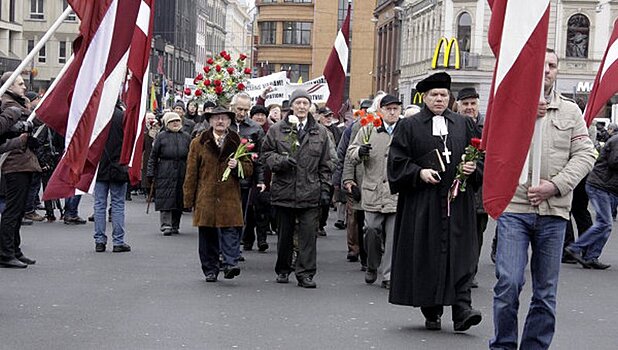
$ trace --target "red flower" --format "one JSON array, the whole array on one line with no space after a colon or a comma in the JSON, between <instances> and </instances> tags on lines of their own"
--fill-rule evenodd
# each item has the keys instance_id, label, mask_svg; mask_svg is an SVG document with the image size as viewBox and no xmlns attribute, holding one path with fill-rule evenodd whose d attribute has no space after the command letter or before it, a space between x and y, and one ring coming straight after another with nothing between
<instances>
[{"instance_id":1,"label":"red flower","mask_svg":"<svg viewBox=\"0 0 618 350\"><path fill-rule=\"evenodd\" d=\"M255 148L255 144L251 144L253 143L249 144L246 146L246 148L249 152L250 151L254 149Z\"/></svg>"},{"instance_id":2,"label":"red flower","mask_svg":"<svg viewBox=\"0 0 618 350\"><path fill-rule=\"evenodd\" d=\"M222 57L227 56L227 52L224 50L220 52L220 56Z\"/></svg>"},{"instance_id":3,"label":"red flower","mask_svg":"<svg viewBox=\"0 0 618 350\"><path fill-rule=\"evenodd\" d=\"M219 95L223 93L223 88L220 86L216 86L215 89L216 94L220 94Z\"/></svg>"},{"instance_id":4,"label":"red flower","mask_svg":"<svg viewBox=\"0 0 618 350\"><path fill-rule=\"evenodd\" d=\"M245 89L245 85L243 83L239 83L237 86L238 90L243 90Z\"/></svg>"},{"instance_id":5,"label":"red flower","mask_svg":"<svg viewBox=\"0 0 618 350\"><path fill-rule=\"evenodd\" d=\"M221 85L221 81L219 80L214 80L214 82L213 82L215 86L220 87Z\"/></svg>"},{"instance_id":6,"label":"red flower","mask_svg":"<svg viewBox=\"0 0 618 350\"><path fill-rule=\"evenodd\" d=\"M253 153L252 155L251 153L251 157L253 161L256 161L258 158L259 157L257 153Z\"/></svg>"},{"instance_id":7,"label":"red flower","mask_svg":"<svg viewBox=\"0 0 618 350\"><path fill-rule=\"evenodd\" d=\"M368 123L373 123L375 119L374 115L372 114L368 114L366 118L367 118Z\"/></svg>"},{"instance_id":8,"label":"red flower","mask_svg":"<svg viewBox=\"0 0 618 350\"><path fill-rule=\"evenodd\" d=\"M191 95L191 93L192 93L190 88L186 87L184 91L185 95Z\"/></svg>"},{"instance_id":9,"label":"red flower","mask_svg":"<svg viewBox=\"0 0 618 350\"><path fill-rule=\"evenodd\" d=\"M224 59L227 61L230 61L231 60L231 56L230 55L226 55L225 57L224 55Z\"/></svg>"},{"instance_id":10,"label":"red flower","mask_svg":"<svg viewBox=\"0 0 618 350\"><path fill-rule=\"evenodd\" d=\"M233 74L234 72L234 68L232 67L228 67L227 70L228 74Z\"/></svg>"},{"instance_id":11,"label":"red flower","mask_svg":"<svg viewBox=\"0 0 618 350\"><path fill-rule=\"evenodd\" d=\"M203 93L204 92L200 89L197 89L195 92L195 96L198 97L202 95Z\"/></svg>"},{"instance_id":12,"label":"red flower","mask_svg":"<svg viewBox=\"0 0 618 350\"><path fill-rule=\"evenodd\" d=\"M482 140L478 138L472 138L471 140L471 144L474 148L479 149L480 149L481 144Z\"/></svg>"},{"instance_id":13,"label":"red flower","mask_svg":"<svg viewBox=\"0 0 618 350\"><path fill-rule=\"evenodd\" d=\"M210 86L211 85L211 81L208 79L207 78L204 82L205 87L206 86Z\"/></svg>"},{"instance_id":14,"label":"red flower","mask_svg":"<svg viewBox=\"0 0 618 350\"><path fill-rule=\"evenodd\" d=\"M248 67L244 69L244 73L248 75L252 73L252 72L251 68Z\"/></svg>"},{"instance_id":15,"label":"red flower","mask_svg":"<svg viewBox=\"0 0 618 350\"><path fill-rule=\"evenodd\" d=\"M205 73L209 73L211 69L211 67L209 66L204 66L203 68L205 72Z\"/></svg>"},{"instance_id":16,"label":"red flower","mask_svg":"<svg viewBox=\"0 0 618 350\"><path fill-rule=\"evenodd\" d=\"M222 68L221 67L220 65L216 65L215 68L216 71L219 72L220 72Z\"/></svg>"},{"instance_id":17,"label":"red flower","mask_svg":"<svg viewBox=\"0 0 618 350\"><path fill-rule=\"evenodd\" d=\"M241 138L240 143L243 144L243 145L248 143L248 139L246 138Z\"/></svg>"},{"instance_id":18,"label":"red flower","mask_svg":"<svg viewBox=\"0 0 618 350\"><path fill-rule=\"evenodd\" d=\"M363 125L363 127L367 125L368 125L369 122L368 119L363 117L363 118L360 119L360 123L362 127Z\"/></svg>"},{"instance_id":19,"label":"red flower","mask_svg":"<svg viewBox=\"0 0 618 350\"><path fill-rule=\"evenodd\" d=\"M244 54L240 54L239 59L240 60L242 61L246 59L248 57Z\"/></svg>"},{"instance_id":20,"label":"red flower","mask_svg":"<svg viewBox=\"0 0 618 350\"><path fill-rule=\"evenodd\" d=\"M195 79L199 81L203 80L204 78L203 74L199 73L196 77Z\"/></svg>"},{"instance_id":21,"label":"red flower","mask_svg":"<svg viewBox=\"0 0 618 350\"><path fill-rule=\"evenodd\" d=\"M378 118L373 121L373 123L374 127L378 128L382 126L382 119Z\"/></svg>"},{"instance_id":22,"label":"red flower","mask_svg":"<svg viewBox=\"0 0 618 350\"><path fill-rule=\"evenodd\" d=\"M214 59L213 58L209 58L207 61L208 64L211 65L214 63Z\"/></svg>"}]
</instances>

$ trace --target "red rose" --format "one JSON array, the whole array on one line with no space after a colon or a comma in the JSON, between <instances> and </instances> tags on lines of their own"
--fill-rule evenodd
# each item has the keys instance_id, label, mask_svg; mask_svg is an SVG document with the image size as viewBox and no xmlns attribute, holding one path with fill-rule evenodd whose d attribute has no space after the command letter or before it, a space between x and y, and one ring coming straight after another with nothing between
<instances>
[{"instance_id":1,"label":"red rose","mask_svg":"<svg viewBox=\"0 0 618 350\"><path fill-rule=\"evenodd\" d=\"M209 58L207 61L208 64L212 65L214 63L214 59L213 58Z\"/></svg>"},{"instance_id":2,"label":"red rose","mask_svg":"<svg viewBox=\"0 0 618 350\"><path fill-rule=\"evenodd\" d=\"M203 80L204 78L203 74L199 73L196 77L195 79L197 79L199 81Z\"/></svg>"},{"instance_id":3,"label":"red rose","mask_svg":"<svg viewBox=\"0 0 618 350\"><path fill-rule=\"evenodd\" d=\"M197 89L195 92L195 96L198 97L202 95L203 93L204 92L200 89Z\"/></svg>"},{"instance_id":4,"label":"red rose","mask_svg":"<svg viewBox=\"0 0 618 350\"><path fill-rule=\"evenodd\" d=\"M254 149L255 148L255 144L248 144L246 148L247 148L248 151L250 151Z\"/></svg>"},{"instance_id":5,"label":"red rose","mask_svg":"<svg viewBox=\"0 0 618 350\"><path fill-rule=\"evenodd\" d=\"M471 144L474 148L479 149L480 149L481 144L482 140L478 138L472 138L471 140Z\"/></svg>"},{"instance_id":6,"label":"red rose","mask_svg":"<svg viewBox=\"0 0 618 350\"><path fill-rule=\"evenodd\" d=\"M203 68L205 72L205 73L209 73L211 69L211 67L209 66L204 66Z\"/></svg>"},{"instance_id":7,"label":"red rose","mask_svg":"<svg viewBox=\"0 0 618 350\"><path fill-rule=\"evenodd\" d=\"M239 83L237 86L238 90L243 90L245 89L245 85L243 83Z\"/></svg>"},{"instance_id":8,"label":"red rose","mask_svg":"<svg viewBox=\"0 0 618 350\"><path fill-rule=\"evenodd\" d=\"M224 50L220 52L220 56L222 57L227 56L227 52Z\"/></svg>"},{"instance_id":9,"label":"red rose","mask_svg":"<svg viewBox=\"0 0 618 350\"><path fill-rule=\"evenodd\" d=\"M226 55L225 57L224 55L224 59L227 61L230 61L231 60L231 56L230 55Z\"/></svg>"},{"instance_id":10,"label":"red rose","mask_svg":"<svg viewBox=\"0 0 618 350\"><path fill-rule=\"evenodd\" d=\"M244 73L248 75L252 73L252 72L251 68L248 67L244 69Z\"/></svg>"},{"instance_id":11,"label":"red rose","mask_svg":"<svg viewBox=\"0 0 618 350\"><path fill-rule=\"evenodd\" d=\"M246 59L248 57L244 54L240 54L239 59L240 60L242 61Z\"/></svg>"},{"instance_id":12,"label":"red rose","mask_svg":"<svg viewBox=\"0 0 618 350\"><path fill-rule=\"evenodd\" d=\"M243 145L248 143L248 139L246 138L241 138L240 143L243 144Z\"/></svg>"},{"instance_id":13,"label":"red rose","mask_svg":"<svg viewBox=\"0 0 618 350\"><path fill-rule=\"evenodd\" d=\"M222 68L221 67L220 65L216 65L215 68L216 71L219 72L220 72Z\"/></svg>"},{"instance_id":14,"label":"red rose","mask_svg":"<svg viewBox=\"0 0 618 350\"><path fill-rule=\"evenodd\" d=\"M233 74L234 73L234 69L233 67L229 67L228 66L227 71L229 74Z\"/></svg>"},{"instance_id":15,"label":"red rose","mask_svg":"<svg viewBox=\"0 0 618 350\"><path fill-rule=\"evenodd\" d=\"M215 90L216 94L220 94L219 95L223 93L223 88L220 86L216 86Z\"/></svg>"},{"instance_id":16,"label":"red rose","mask_svg":"<svg viewBox=\"0 0 618 350\"><path fill-rule=\"evenodd\" d=\"M218 87L221 86L221 81L219 80L214 80L214 85Z\"/></svg>"},{"instance_id":17,"label":"red rose","mask_svg":"<svg viewBox=\"0 0 618 350\"><path fill-rule=\"evenodd\" d=\"M206 86L210 86L211 85L211 81L208 79L207 78L204 82L205 87Z\"/></svg>"},{"instance_id":18,"label":"red rose","mask_svg":"<svg viewBox=\"0 0 618 350\"><path fill-rule=\"evenodd\" d=\"M192 93L190 88L186 87L184 91L185 95L191 95L191 93Z\"/></svg>"}]
</instances>

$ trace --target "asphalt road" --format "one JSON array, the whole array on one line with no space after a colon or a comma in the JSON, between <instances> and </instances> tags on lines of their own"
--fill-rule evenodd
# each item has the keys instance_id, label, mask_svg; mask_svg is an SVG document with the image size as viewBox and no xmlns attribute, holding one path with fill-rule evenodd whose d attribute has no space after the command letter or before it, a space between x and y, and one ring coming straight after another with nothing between
<instances>
[{"instance_id":1,"label":"asphalt road","mask_svg":"<svg viewBox=\"0 0 618 350\"><path fill-rule=\"evenodd\" d=\"M270 250L266 253L246 252L241 274L237 279L206 283L200 268L197 253L197 230L191 226L191 215L183 215L180 236L164 237L158 231L158 213L145 214L145 200L140 196L127 203L127 241L134 250L128 253L103 253L94 253L93 225L67 226L62 223L38 223L22 229L23 251L38 262L24 270L0 269L0 349L433 349L485 349L493 331L491 307L494 270L487 253L494 226L490 224L485 239L478 276L480 288L473 290L473 305L482 311L484 319L480 325L463 334L453 333L448 307L443 319L443 331L437 332L425 331L423 318L418 309L390 305L387 301L387 291L376 285L366 285L359 264L346 262L345 232L333 228L330 220L327 237L318 239L318 288L314 290L301 289L292 282L286 285L276 284L274 270L276 237L269 235ZM606 271L585 270L575 265L562 265L558 299L558 323L552 349L617 349L618 296L618 243L611 237L601 260L614 266ZM521 329L531 293L529 282L521 295L520 324ZM79 209L84 218L91 213L92 199L84 196Z\"/></svg>"}]
</instances>

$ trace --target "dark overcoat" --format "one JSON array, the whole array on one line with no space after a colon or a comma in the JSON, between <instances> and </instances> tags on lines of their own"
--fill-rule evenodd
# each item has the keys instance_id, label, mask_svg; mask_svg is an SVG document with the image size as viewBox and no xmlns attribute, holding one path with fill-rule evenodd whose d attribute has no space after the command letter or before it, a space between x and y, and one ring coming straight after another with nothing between
<instances>
[{"instance_id":1,"label":"dark overcoat","mask_svg":"<svg viewBox=\"0 0 618 350\"><path fill-rule=\"evenodd\" d=\"M175 132L165 129L156 136L149 158L147 176L154 178L155 184L155 210L181 210L184 208L183 197L183 184L186 171L186 164L191 138L188 134L182 131Z\"/></svg>"},{"instance_id":2,"label":"dark overcoat","mask_svg":"<svg viewBox=\"0 0 618 350\"><path fill-rule=\"evenodd\" d=\"M393 245L393 255L389 301L395 304L417 306L452 305L456 300L456 291L469 290L478 259L478 250L476 230L476 214L474 202L474 189L480 185L482 180L482 164L477 165L477 170L468 179L468 190L461 193L450 205L450 218L447 214L449 189L456 174L456 168L471 138L479 137L478 130L470 119L447 110L443 113L448 126L447 147L452 152L450 164L446 164L446 171L440 174L442 179L438 185L427 184L420 179L421 166L414 162L436 148L442 154L444 147L442 137L432 135L432 113L425 107L421 112L409 118L400 120L391 142L388 165L388 176L391 192L399 194Z\"/></svg>"},{"instance_id":3,"label":"dark overcoat","mask_svg":"<svg viewBox=\"0 0 618 350\"><path fill-rule=\"evenodd\" d=\"M239 180L236 168L226 181L222 181L223 174L227 168L227 163L240 144L240 137L234 131L229 131L220 149L217 145L213 133L213 127L203 132L191 142L187 163L184 187L184 206L188 208L193 207L193 225L200 227L242 227L244 224ZM247 157L241 161L245 177L251 176L253 171L252 161Z\"/></svg>"}]
</instances>

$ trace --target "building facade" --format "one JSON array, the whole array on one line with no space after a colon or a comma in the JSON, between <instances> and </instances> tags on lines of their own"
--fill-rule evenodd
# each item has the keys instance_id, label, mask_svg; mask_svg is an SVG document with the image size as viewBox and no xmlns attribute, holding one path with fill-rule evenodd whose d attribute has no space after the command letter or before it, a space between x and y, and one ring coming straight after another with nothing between
<instances>
[{"instance_id":1,"label":"building facade","mask_svg":"<svg viewBox=\"0 0 618 350\"><path fill-rule=\"evenodd\" d=\"M403 8L401 6L404 0L378 0L377 6L374 12L374 21L376 24L376 46L375 63L373 71L374 75L376 91L380 90L396 96L399 94L400 57L401 49L401 29Z\"/></svg>"},{"instance_id":2,"label":"building facade","mask_svg":"<svg viewBox=\"0 0 618 350\"><path fill-rule=\"evenodd\" d=\"M286 71L291 82L306 81L321 76L325 65L331 52L338 31L346 15L348 0L257 0L256 5L258 10L253 33L253 40L256 49L254 53L254 71L258 77L281 71ZM350 51L346 94L354 104L358 105L358 101L374 94L372 75L374 55L374 25L372 21L376 0L354 0L350 28Z\"/></svg>"},{"instance_id":3,"label":"building facade","mask_svg":"<svg viewBox=\"0 0 618 350\"><path fill-rule=\"evenodd\" d=\"M22 55L24 43L23 34L23 16L24 7L18 4L17 0L0 1L0 72L4 72L14 70L21 62L20 56Z\"/></svg>"},{"instance_id":4,"label":"building facade","mask_svg":"<svg viewBox=\"0 0 618 350\"><path fill-rule=\"evenodd\" d=\"M491 11L486 0L408 0L403 3L400 68L401 72L399 83L400 96L406 104L422 104L422 96L416 93L414 88L417 82L438 70L445 70L453 77L452 89L455 93L462 88L471 86L476 88L481 96L481 111L485 111L490 89L495 61L487 41L487 30L491 16ZM608 41L613 26L613 22L618 16L618 5L606 1L552 0L550 7L550 19L548 41L548 46L556 51L560 60L558 77L556 87L558 91L569 97L586 101Z\"/></svg>"},{"instance_id":5,"label":"building facade","mask_svg":"<svg viewBox=\"0 0 618 350\"><path fill-rule=\"evenodd\" d=\"M251 31L250 26L251 18L248 12L249 8L239 1L237 0L229 0L226 15L226 24L225 28L226 32L225 45L225 50L234 58L238 57L241 53L250 57L250 41L248 41Z\"/></svg>"},{"instance_id":6,"label":"building facade","mask_svg":"<svg viewBox=\"0 0 618 350\"><path fill-rule=\"evenodd\" d=\"M30 90L41 91L46 90L57 76L72 54L72 44L79 32L79 20L75 14L71 13L38 53L33 60L27 72L36 72L36 74L30 74L27 80ZM25 0L19 2L23 12L23 45L19 54L21 59L25 58L51 26L64 11L68 5L66 0Z\"/></svg>"}]
</instances>

